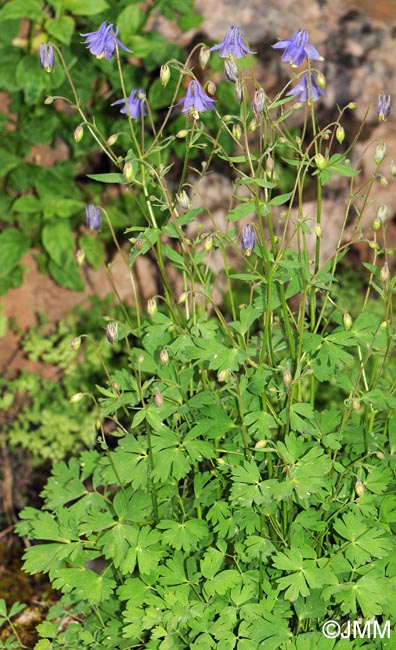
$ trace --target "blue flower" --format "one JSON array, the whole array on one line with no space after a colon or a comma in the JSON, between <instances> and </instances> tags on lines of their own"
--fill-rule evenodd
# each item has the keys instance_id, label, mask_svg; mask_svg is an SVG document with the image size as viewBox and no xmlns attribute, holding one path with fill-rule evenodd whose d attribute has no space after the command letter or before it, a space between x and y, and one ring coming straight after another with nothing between
<instances>
[{"instance_id":1,"label":"blue flower","mask_svg":"<svg viewBox=\"0 0 396 650\"><path fill-rule=\"evenodd\" d=\"M43 69L47 72L51 72L54 67L55 62L54 53L53 47L51 43L41 43L39 49L40 64Z\"/></svg>"},{"instance_id":2,"label":"blue flower","mask_svg":"<svg viewBox=\"0 0 396 650\"><path fill-rule=\"evenodd\" d=\"M388 93L380 92L378 96L378 104L377 109L378 119L381 121L386 121L390 114L391 110L391 95Z\"/></svg>"},{"instance_id":3,"label":"blue flower","mask_svg":"<svg viewBox=\"0 0 396 650\"><path fill-rule=\"evenodd\" d=\"M118 26L115 32L112 24L106 21L102 23L97 31L89 33L81 34L79 35L86 37L85 43L92 54L96 56L98 59L105 58L111 60L115 50L116 44L124 50L129 52L130 50L121 43L117 37L118 33Z\"/></svg>"},{"instance_id":4,"label":"blue flower","mask_svg":"<svg viewBox=\"0 0 396 650\"><path fill-rule=\"evenodd\" d=\"M323 60L316 49L310 44L307 30L297 30L290 39L282 40L271 46L275 49L285 49L280 59L284 62L290 62L293 67L297 67L301 65L305 59L310 60Z\"/></svg>"},{"instance_id":5,"label":"blue flower","mask_svg":"<svg viewBox=\"0 0 396 650\"><path fill-rule=\"evenodd\" d=\"M255 237L255 233L252 227L248 223L242 230L241 240L241 244L242 250L246 256L250 256L254 248L256 239Z\"/></svg>"},{"instance_id":6,"label":"blue flower","mask_svg":"<svg viewBox=\"0 0 396 650\"><path fill-rule=\"evenodd\" d=\"M92 204L88 204L85 209L86 215L86 222L88 227L92 230L99 230L102 224L100 213L100 211L98 207Z\"/></svg>"},{"instance_id":7,"label":"blue flower","mask_svg":"<svg viewBox=\"0 0 396 650\"><path fill-rule=\"evenodd\" d=\"M146 109L144 97L145 97L144 91L141 89L135 90L133 88L129 96L126 100L123 98L112 103L112 106L116 105L123 104L123 108L119 111L123 114L126 114L133 119L137 119L142 116L146 114Z\"/></svg>"},{"instance_id":8,"label":"blue flower","mask_svg":"<svg viewBox=\"0 0 396 650\"><path fill-rule=\"evenodd\" d=\"M326 95L325 90L320 87L315 80L314 76L310 72L305 72L301 78L299 82L288 94L290 96L298 96L298 98L301 102L314 101L318 100L322 95Z\"/></svg>"},{"instance_id":9,"label":"blue flower","mask_svg":"<svg viewBox=\"0 0 396 650\"><path fill-rule=\"evenodd\" d=\"M189 84L186 95L176 104L176 106L183 103L183 108L180 110L184 113L190 113L195 119L199 119L199 113L208 110L214 109L215 100L211 99L204 91L198 81L192 80Z\"/></svg>"},{"instance_id":10,"label":"blue flower","mask_svg":"<svg viewBox=\"0 0 396 650\"><path fill-rule=\"evenodd\" d=\"M254 53L249 50L249 49L239 28L233 26L228 29L222 42L210 48L211 51L219 50L219 56L223 58L231 56L235 58L241 58L248 54Z\"/></svg>"}]
</instances>

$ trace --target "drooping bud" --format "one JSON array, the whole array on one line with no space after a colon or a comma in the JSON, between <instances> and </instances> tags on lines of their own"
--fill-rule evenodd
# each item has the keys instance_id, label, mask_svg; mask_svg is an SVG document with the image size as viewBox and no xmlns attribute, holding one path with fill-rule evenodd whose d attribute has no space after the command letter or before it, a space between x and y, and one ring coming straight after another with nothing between
<instances>
[{"instance_id":1,"label":"drooping bud","mask_svg":"<svg viewBox=\"0 0 396 650\"><path fill-rule=\"evenodd\" d=\"M214 238L210 237L206 239L204 245L204 249L207 253L208 252L212 249L213 245L213 239Z\"/></svg>"},{"instance_id":2,"label":"drooping bud","mask_svg":"<svg viewBox=\"0 0 396 650\"><path fill-rule=\"evenodd\" d=\"M355 491L358 496L358 497L362 497L364 495L365 489L363 484L361 480L359 479L357 479L355 483Z\"/></svg>"},{"instance_id":3,"label":"drooping bud","mask_svg":"<svg viewBox=\"0 0 396 650\"><path fill-rule=\"evenodd\" d=\"M385 284L387 284L389 281L390 277L390 273L388 264L385 260L385 262L382 268L381 267L380 275L381 281Z\"/></svg>"},{"instance_id":4,"label":"drooping bud","mask_svg":"<svg viewBox=\"0 0 396 650\"><path fill-rule=\"evenodd\" d=\"M251 255L255 245L255 233L252 227L248 223L242 230L241 240L241 244L242 250L248 258Z\"/></svg>"},{"instance_id":5,"label":"drooping bud","mask_svg":"<svg viewBox=\"0 0 396 650\"><path fill-rule=\"evenodd\" d=\"M157 302L154 298L147 300L147 311L151 318L154 318L157 312Z\"/></svg>"},{"instance_id":6,"label":"drooping bud","mask_svg":"<svg viewBox=\"0 0 396 650\"><path fill-rule=\"evenodd\" d=\"M100 213L100 209L93 204L88 204L85 209L86 215L86 221L87 225L90 230L99 230L102 224Z\"/></svg>"},{"instance_id":7,"label":"drooping bud","mask_svg":"<svg viewBox=\"0 0 396 650\"><path fill-rule=\"evenodd\" d=\"M123 167L123 174L126 180L129 182L134 178L133 166L131 162L126 162Z\"/></svg>"},{"instance_id":8,"label":"drooping bud","mask_svg":"<svg viewBox=\"0 0 396 650\"><path fill-rule=\"evenodd\" d=\"M325 157L320 153L317 153L314 158L315 163L318 169L320 170L324 170L327 166L327 161Z\"/></svg>"},{"instance_id":9,"label":"drooping bud","mask_svg":"<svg viewBox=\"0 0 396 650\"><path fill-rule=\"evenodd\" d=\"M380 179L380 183L382 187L387 188L389 184L389 183L386 177L382 175L381 175Z\"/></svg>"},{"instance_id":10,"label":"drooping bud","mask_svg":"<svg viewBox=\"0 0 396 650\"><path fill-rule=\"evenodd\" d=\"M191 205L190 199L186 191L183 189L176 197L179 204L184 210L186 210L190 209Z\"/></svg>"},{"instance_id":11,"label":"drooping bud","mask_svg":"<svg viewBox=\"0 0 396 650\"><path fill-rule=\"evenodd\" d=\"M76 252L76 258L77 264L80 268L84 263L85 259L85 251L82 249L78 249Z\"/></svg>"},{"instance_id":12,"label":"drooping bud","mask_svg":"<svg viewBox=\"0 0 396 650\"><path fill-rule=\"evenodd\" d=\"M391 110L391 95L388 93L380 92L378 96L377 113L379 121L386 121L390 114Z\"/></svg>"},{"instance_id":13,"label":"drooping bud","mask_svg":"<svg viewBox=\"0 0 396 650\"><path fill-rule=\"evenodd\" d=\"M185 138L188 134L188 130L184 129L182 129L176 133L176 137L179 138Z\"/></svg>"},{"instance_id":14,"label":"drooping bud","mask_svg":"<svg viewBox=\"0 0 396 650\"><path fill-rule=\"evenodd\" d=\"M238 141L240 141L242 135L242 131L241 126L239 123L234 123L232 126L232 134L234 138Z\"/></svg>"},{"instance_id":15,"label":"drooping bud","mask_svg":"<svg viewBox=\"0 0 396 650\"><path fill-rule=\"evenodd\" d=\"M292 377L289 364L287 362L285 368L283 375L283 382L286 388L289 386L292 380Z\"/></svg>"},{"instance_id":16,"label":"drooping bud","mask_svg":"<svg viewBox=\"0 0 396 650\"><path fill-rule=\"evenodd\" d=\"M388 205L382 204L378 207L377 214L377 218L380 219L381 223L383 223L386 221L388 209L387 206Z\"/></svg>"},{"instance_id":17,"label":"drooping bud","mask_svg":"<svg viewBox=\"0 0 396 650\"><path fill-rule=\"evenodd\" d=\"M226 382L229 377L230 371L229 369L224 369L220 371L217 376L217 379L219 383L223 383Z\"/></svg>"},{"instance_id":18,"label":"drooping bud","mask_svg":"<svg viewBox=\"0 0 396 650\"><path fill-rule=\"evenodd\" d=\"M347 312L346 311L343 315L343 322L345 330L348 331L352 328L353 322L351 315Z\"/></svg>"},{"instance_id":19,"label":"drooping bud","mask_svg":"<svg viewBox=\"0 0 396 650\"><path fill-rule=\"evenodd\" d=\"M326 80L325 76L321 73L319 71L316 78L317 84L321 89L325 89L326 85Z\"/></svg>"},{"instance_id":20,"label":"drooping bud","mask_svg":"<svg viewBox=\"0 0 396 650\"><path fill-rule=\"evenodd\" d=\"M163 397L160 391L158 390L155 395L155 398L154 398L156 406L159 408L162 406L163 402Z\"/></svg>"},{"instance_id":21,"label":"drooping bud","mask_svg":"<svg viewBox=\"0 0 396 650\"><path fill-rule=\"evenodd\" d=\"M159 358L161 365L166 366L168 365L169 361L169 355L167 350L165 347L161 349L160 353Z\"/></svg>"},{"instance_id":22,"label":"drooping bud","mask_svg":"<svg viewBox=\"0 0 396 650\"><path fill-rule=\"evenodd\" d=\"M44 104L49 105L53 103L54 101L54 97L50 96L49 96L45 98L44 103Z\"/></svg>"},{"instance_id":23,"label":"drooping bud","mask_svg":"<svg viewBox=\"0 0 396 650\"><path fill-rule=\"evenodd\" d=\"M375 163L378 165L384 158L386 153L387 148L385 143L381 143L377 145L374 156Z\"/></svg>"},{"instance_id":24,"label":"drooping bud","mask_svg":"<svg viewBox=\"0 0 396 650\"><path fill-rule=\"evenodd\" d=\"M204 69L206 66L209 60L210 56L210 49L207 45L203 45L200 50L199 55L199 62L202 69Z\"/></svg>"},{"instance_id":25,"label":"drooping bud","mask_svg":"<svg viewBox=\"0 0 396 650\"><path fill-rule=\"evenodd\" d=\"M41 67L47 72L51 72L54 68L55 60L53 46L51 43L41 43L39 47L39 51L40 63Z\"/></svg>"},{"instance_id":26,"label":"drooping bud","mask_svg":"<svg viewBox=\"0 0 396 650\"><path fill-rule=\"evenodd\" d=\"M359 411L360 407L360 402L355 396L352 400L352 407L356 412Z\"/></svg>"},{"instance_id":27,"label":"drooping bud","mask_svg":"<svg viewBox=\"0 0 396 650\"><path fill-rule=\"evenodd\" d=\"M113 344L118 341L118 323L113 321L106 324L106 337L110 344Z\"/></svg>"},{"instance_id":28,"label":"drooping bud","mask_svg":"<svg viewBox=\"0 0 396 650\"><path fill-rule=\"evenodd\" d=\"M240 80L241 76L241 72L238 66L233 58L229 57L224 59L224 70L227 78L230 82L235 83Z\"/></svg>"},{"instance_id":29,"label":"drooping bud","mask_svg":"<svg viewBox=\"0 0 396 650\"><path fill-rule=\"evenodd\" d=\"M110 135L106 142L109 147L111 147L117 142L119 134L113 134L111 135Z\"/></svg>"},{"instance_id":30,"label":"drooping bud","mask_svg":"<svg viewBox=\"0 0 396 650\"><path fill-rule=\"evenodd\" d=\"M76 403L80 401L84 396L84 393L80 392L79 392L75 394L69 399L70 403Z\"/></svg>"},{"instance_id":31,"label":"drooping bud","mask_svg":"<svg viewBox=\"0 0 396 650\"><path fill-rule=\"evenodd\" d=\"M161 66L160 71L160 78L161 84L165 87L168 83L170 79L171 73L169 65L165 63Z\"/></svg>"},{"instance_id":32,"label":"drooping bud","mask_svg":"<svg viewBox=\"0 0 396 650\"><path fill-rule=\"evenodd\" d=\"M82 140L84 133L83 127L81 124L76 127L76 128L73 135L75 142L78 143Z\"/></svg>"},{"instance_id":33,"label":"drooping bud","mask_svg":"<svg viewBox=\"0 0 396 650\"><path fill-rule=\"evenodd\" d=\"M342 144L345 138L345 132L344 128L340 125L339 125L336 130L336 138L339 143Z\"/></svg>"},{"instance_id":34,"label":"drooping bud","mask_svg":"<svg viewBox=\"0 0 396 650\"><path fill-rule=\"evenodd\" d=\"M254 448L257 450L263 449L267 444L267 440L263 439L260 440L255 443L255 444Z\"/></svg>"},{"instance_id":35,"label":"drooping bud","mask_svg":"<svg viewBox=\"0 0 396 650\"><path fill-rule=\"evenodd\" d=\"M76 351L80 348L81 344L81 337L74 337L71 343L71 349L75 351Z\"/></svg>"},{"instance_id":36,"label":"drooping bud","mask_svg":"<svg viewBox=\"0 0 396 650\"><path fill-rule=\"evenodd\" d=\"M243 98L243 86L241 81L239 80L238 79L235 83L234 89L234 93L236 101L239 103L241 103Z\"/></svg>"},{"instance_id":37,"label":"drooping bud","mask_svg":"<svg viewBox=\"0 0 396 650\"><path fill-rule=\"evenodd\" d=\"M253 112L257 115L262 113L264 108L265 97L265 93L264 89L260 87L255 93L254 98L252 102L252 108Z\"/></svg>"},{"instance_id":38,"label":"drooping bud","mask_svg":"<svg viewBox=\"0 0 396 650\"><path fill-rule=\"evenodd\" d=\"M314 228L315 234L318 238L322 238L323 237L323 233L321 225L317 223Z\"/></svg>"},{"instance_id":39,"label":"drooping bud","mask_svg":"<svg viewBox=\"0 0 396 650\"><path fill-rule=\"evenodd\" d=\"M209 95L215 95L216 91L216 85L213 81L209 80L207 84L206 89Z\"/></svg>"}]
</instances>

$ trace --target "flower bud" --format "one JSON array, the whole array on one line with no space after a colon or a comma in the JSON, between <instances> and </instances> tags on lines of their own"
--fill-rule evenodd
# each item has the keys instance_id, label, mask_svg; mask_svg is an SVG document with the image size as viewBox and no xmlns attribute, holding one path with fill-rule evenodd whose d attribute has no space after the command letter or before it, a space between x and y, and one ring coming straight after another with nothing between
<instances>
[{"instance_id":1,"label":"flower bud","mask_svg":"<svg viewBox=\"0 0 396 650\"><path fill-rule=\"evenodd\" d=\"M188 298L188 293L186 292L182 292L178 300L178 304L182 304L186 302Z\"/></svg>"},{"instance_id":2,"label":"flower bud","mask_svg":"<svg viewBox=\"0 0 396 650\"><path fill-rule=\"evenodd\" d=\"M185 138L188 134L188 130L184 129L182 130L181 130L176 133L176 137L179 138Z\"/></svg>"},{"instance_id":3,"label":"flower bud","mask_svg":"<svg viewBox=\"0 0 396 650\"><path fill-rule=\"evenodd\" d=\"M380 179L380 183L382 187L387 188L389 184L388 181L385 176L381 176Z\"/></svg>"},{"instance_id":4,"label":"flower bud","mask_svg":"<svg viewBox=\"0 0 396 650\"><path fill-rule=\"evenodd\" d=\"M39 47L39 51L40 63L41 67L47 72L51 72L54 68L55 60L53 46L51 43L41 43Z\"/></svg>"},{"instance_id":5,"label":"flower bud","mask_svg":"<svg viewBox=\"0 0 396 650\"><path fill-rule=\"evenodd\" d=\"M344 128L340 125L339 125L336 130L336 138L339 143L342 144L345 138L345 132Z\"/></svg>"},{"instance_id":6,"label":"flower bud","mask_svg":"<svg viewBox=\"0 0 396 650\"><path fill-rule=\"evenodd\" d=\"M265 164L265 168L266 172L272 172L274 168L274 160L270 154L269 154L266 159Z\"/></svg>"},{"instance_id":7,"label":"flower bud","mask_svg":"<svg viewBox=\"0 0 396 650\"><path fill-rule=\"evenodd\" d=\"M232 133L234 138L238 141L240 141L242 133L241 125L239 123L235 123L232 127Z\"/></svg>"},{"instance_id":8,"label":"flower bud","mask_svg":"<svg viewBox=\"0 0 396 650\"><path fill-rule=\"evenodd\" d=\"M247 257L251 255L254 248L256 242L255 233L251 225L247 224L242 231L241 240L241 244L242 250Z\"/></svg>"},{"instance_id":9,"label":"flower bud","mask_svg":"<svg viewBox=\"0 0 396 650\"><path fill-rule=\"evenodd\" d=\"M71 349L75 351L79 349L81 345L81 337L74 337L71 343Z\"/></svg>"},{"instance_id":10,"label":"flower bud","mask_svg":"<svg viewBox=\"0 0 396 650\"><path fill-rule=\"evenodd\" d=\"M362 484L361 480L357 479L355 483L355 490L358 497L362 497L364 495L365 489L363 483Z\"/></svg>"},{"instance_id":11,"label":"flower bud","mask_svg":"<svg viewBox=\"0 0 396 650\"><path fill-rule=\"evenodd\" d=\"M81 124L76 127L76 128L73 135L75 142L78 143L82 140L84 133L84 131L82 126Z\"/></svg>"},{"instance_id":12,"label":"flower bud","mask_svg":"<svg viewBox=\"0 0 396 650\"><path fill-rule=\"evenodd\" d=\"M161 365L166 366L168 365L169 361L169 355L167 350L165 347L161 349L160 353L159 358Z\"/></svg>"},{"instance_id":13,"label":"flower bud","mask_svg":"<svg viewBox=\"0 0 396 650\"><path fill-rule=\"evenodd\" d=\"M80 268L84 263L85 259L85 251L82 249L78 249L76 252L76 258L77 264Z\"/></svg>"},{"instance_id":14,"label":"flower bud","mask_svg":"<svg viewBox=\"0 0 396 650\"><path fill-rule=\"evenodd\" d=\"M53 103L54 101L54 97L50 96L49 96L45 98L44 103L44 104L49 105Z\"/></svg>"},{"instance_id":15,"label":"flower bud","mask_svg":"<svg viewBox=\"0 0 396 650\"><path fill-rule=\"evenodd\" d=\"M139 355L137 360L138 364L139 364L143 363L144 359L145 358L143 353L142 353L140 354Z\"/></svg>"},{"instance_id":16,"label":"flower bud","mask_svg":"<svg viewBox=\"0 0 396 650\"><path fill-rule=\"evenodd\" d=\"M209 80L207 84L206 89L209 95L215 95L216 91L216 85L213 81Z\"/></svg>"},{"instance_id":17,"label":"flower bud","mask_svg":"<svg viewBox=\"0 0 396 650\"><path fill-rule=\"evenodd\" d=\"M210 56L210 49L207 45L203 45L200 50L199 55L199 62L202 69L204 69L206 66L209 60Z\"/></svg>"},{"instance_id":18,"label":"flower bud","mask_svg":"<svg viewBox=\"0 0 396 650\"><path fill-rule=\"evenodd\" d=\"M170 68L168 64L163 64L160 69L160 78L161 84L165 87L168 83L170 79L171 73Z\"/></svg>"},{"instance_id":19,"label":"flower bud","mask_svg":"<svg viewBox=\"0 0 396 650\"><path fill-rule=\"evenodd\" d=\"M109 147L111 147L117 142L119 134L113 134L111 135L110 135L106 142Z\"/></svg>"},{"instance_id":20,"label":"flower bud","mask_svg":"<svg viewBox=\"0 0 396 650\"><path fill-rule=\"evenodd\" d=\"M217 379L219 383L223 383L226 382L229 377L230 371L229 369L224 369L220 371L217 376Z\"/></svg>"},{"instance_id":21,"label":"flower bud","mask_svg":"<svg viewBox=\"0 0 396 650\"><path fill-rule=\"evenodd\" d=\"M139 238L135 241L134 246L135 250L140 251L142 248L143 243L141 238Z\"/></svg>"},{"instance_id":22,"label":"flower bud","mask_svg":"<svg viewBox=\"0 0 396 650\"><path fill-rule=\"evenodd\" d=\"M190 209L191 205L190 199L188 195L185 190L182 190L176 197L179 204L184 210L186 210Z\"/></svg>"},{"instance_id":23,"label":"flower bud","mask_svg":"<svg viewBox=\"0 0 396 650\"><path fill-rule=\"evenodd\" d=\"M324 170L327 166L327 161L325 157L320 153L319 153L315 155L314 160L316 165L319 170Z\"/></svg>"},{"instance_id":24,"label":"flower bud","mask_svg":"<svg viewBox=\"0 0 396 650\"><path fill-rule=\"evenodd\" d=\"M110 344L113 344L118 341L118 323L116 322L108 322L106 326L106 337Z\"/></svg>"},{"instance_id":25,"label":"flower bud","mask_svg":"<svg viewBox=\"0 0 396 650\"><path fill-rule=\"evenodd\" d=\"M348 331L352 328L353 322L351 315L347 312L346 311L343 315L343 322L345 330Z\"/></svg>"},{"instance_id":26,"label":"flower bud","mask_svg":"<svg viewBox=\"0 0 396 650\"><path fill-rule=\"evenodd\" d=\"M283 382L286 388L289 386L292 380L292 377L289 365L287 362L285 368L283 375Z\"/></svg>"},{"instance_id":27,"label":"flower bud","mask_svg":"<svg viewBox=\"0 0 396 650\"><path fill-rule=\"evenodd\" d=\"M377 165L384 159L386 152L386 145L385 143L381 143L377 145L374 156L374 160Z\"/></svg>"},{"instance_id":28,"label":"flower bud","mask_svg":"<svg viewBox=\"0 0 396 650\"><path fill-rule=\"evenodd\" d=\"M386 221L388 209L386 204L381 204L378 208L376 217L383 223Z\"/></svg>"},{"instance_id":29,"label":"flower bud","mask_svg":"<svg viewBox=\"0 0 396 650\"><path fill-rule=\"evenodd\" d=\"M373 250L379 250L379 248L380 248L378 243L374 241L369 241L368 243L369 247Z\"/></svg>"},{"instance_id":30,"label":"flower bud","mask_svg":"<svg viewBox=\"0 0 396 650\"><path fill-rule=\"evenodd\" d=\"M267 445L267 440L263 439L262 439L255 443L255 447L253 447L257 450L259 450L263 448Z\"/></svg>"},{"instance_id":31,"label":"flower bud","mask_svg":"<svg viewBox=\"0 0 396 650\"><path fill-rule=\"evenodd\" d=\"M147 300L147 311L151 318L154 318L157 312L157 302L154 298Z\"/></svg>"},{"instance_id":32,"label":"flower bud","mask_svg":"<svg viewBox=\"0 0 396 650\"><path fill-rule=\"evenodd\" d=\"M255 114L260 114L263 112L265 99L265 93L264 89L260 87L255 93L254 98L252 104L252 109Z\"/></svg>"},{"instance_id":33,"label":"flower bud","mask_svg":"<svg viewBox=\"0 0 396 650\"><path fill-rule=\"evenodd\" d=\"M126 162L124 165L123 170L123 174L125 178L128 182L132 180L133 180L134 176L133 170L133 166L131 162Z\"/></svg>"},{"instance_id":34,"label":"flower bud","mask_svg":"<svg viewBox=\"0 0 396 650\"><path fill-rule=\"evenodd\" d=\"M160 391L158 390L155 395L155 398L154 398L156 406L159 408L162 406L163 402L163 397Z\"/></svg>"},{"instance_id":35,"label":"flower bud","mask_svg":"<svg viewBox=\"0 0 396 650\"><path fill-rule=\"evenodd\" d=\"M352 407L356 412L359 411L360 407L360 403L358 399L356 398L357 397L353 398L351 403L352 405Z\"/></svg>"},{"instance_id":36,"label":"flower bud","mask_svg":"<svg viewBox=\"0 0 396 650\"><path fill-rule=\"evenodd\" d=\"M326 80L325 76L321 73L319 71L316 78L317 84L321 89L325 89L326 85Z\"/></svg>"},{"instance_id":37,"label":"flower bud","mask_svg":"<svg viewBox=\"0 0 396 650\"><path fill-rule=\"evenodd\" d=\"M377 113L379 121L386 121L390 114L391 110L391 95L388 93L380 92L378 96Z\"/></svg>"},{"instance_id":38,"label":"flower bud","mask_svg":"<svg viewBox=\"0 0 396 650\"><path fill-rule=\"evenodd\" d=\"M84 393L80 392L78 392L71 397L69 401L71 403L76 403L80 401L84 396Z\"/></svg>"},{"instance_id":39,"label":"flower bud","mask_svg":"<svg viewBox=\"0 0 396 650\"><path fill-rule=\"evenodd\" d=\"M241 103L243 98L243 86L239 79L235 83L234 92L235 98L238 103Z\"/></svg>"},{"instance_id":40,"label":"flower bud","mask_svg":"<svg viewBox=\"0 0 396 650\"><path fill-rule=\"evenodd\" d=\"M389 267L387 262L386 261L381 269L380 274L381 281L385 284L389 283L390 275Z\"/></svg>"},{"instance_id":41,"label":"flower bud","mask_svg":"<svg viewBox=\"0 0 396 650\"><path fill-rule=\"evenodd\" d=\"M351 110L355 110L357 107L357 103L355 102L350 102L347 106L347 108Z\"/></svg>"},{"instance_id":42,"label":"flower bud","mask_svg":"<svg viewBox=\"0 0 396 650\"><path fill-rule=\"evenodd\" d=\"M241 76L240 70L234 59L230 57L224 58L224 70L227 78L230 82L235 83L240 80Z\"/></svg>"},{"instance_id":43,"label":"flower bud","mask_svg":"<svg viewBox=\"0 0 396 650\"><path fill-rule=\"evenodd\" d=\"M322 238L323 237L323 233L322 228L320 224L315 224L314 230L316 235L318 238Z\"/></svg>"},{"instance_id":44,"label":"flower bud","mask_svg":"<svg viewBox=\"0 0 396 650\"><path fill-rule=\"evenodd\" d=\"M205 241L204 245L204 249L207 253L208 252L212 249L213 245L213 239L214 238L210 237Z\"/></svg>"}]
</instances>

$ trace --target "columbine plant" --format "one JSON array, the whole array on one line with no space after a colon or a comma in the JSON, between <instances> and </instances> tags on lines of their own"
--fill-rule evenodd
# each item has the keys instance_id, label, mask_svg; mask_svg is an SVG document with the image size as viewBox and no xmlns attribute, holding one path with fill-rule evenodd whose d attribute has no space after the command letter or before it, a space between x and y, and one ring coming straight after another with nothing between
<instances>
[{"instance_id":1,"label":"columbine plant","mask_svg":"<svg viewBox=\"0 0 396 650\"><path fill-rule=\"evenodd\" d=\"M296 85L271 99L235 62L251 52L239 29L233 26L212 52L226 59L226 77L234 84L239 110L223 115L210 78L198 81L192 67L193 51L185 63L164 60L160 77L164 87L176 76L175 93L160 125L150 106L149 88L126 93L116 28L107 23L85 37L93 55L116 59L121 78L114 105L121 105L121 146L116 134L102 134L81 106L75 86L71 103L83 117L82 128L91 132L115 169L96 179L120 184L137 194L146 223L140 227L131 214L127 247L114 238L130 276L136 304L134 314L124 306L119 320L107 317L103 343L125 351L128 363L107 374L90 396L97 411L98 446L56 466L43 492L43 508L22 511L19 534L37 542L26 550L25 571L48 573L54 587L63 594L39 630L43 637L36 648L90 648L286 650L339 647L321 635L323 621L395 616L396 565L394 561L395 395L394 333L392 295L395 283L387 264L388 249L377 241L378 232L386 242L386 211L383 207L368 237L372 253L364 290L353 305L345 299L339 267L352 242L345 240L345 224L353 217L357 242L361 240L361 221L369 203L369 191L388 162L386 147L375 151L372 181L359 184L359 171L350 163L358 136L350 135L344 148L343 108L326 127L316 123L315 104L324 94L324 77L312 64L322 60L303 29L273 47L283 50L282 61L309 68L296 73ZM345 218L332 257L323 259L322 188L334 175L345 188ZM226 166L233 182L232 203L226 212L227 227L217 223L206 200L204 184L212 169ZM149 251L156 261L162 289L143 306L135 288L135 264ZM112 208L89 204L86 214L89 229L112 229ZM287 126L293 111L304 111L304 131L297 137ZM305 187L318 198L313 219L304 214ZM170 137L165 129L179 113L185 114L185 127ZM382 94L378 111L381 120L389 115L390 100ZM181 162L168 152L173 143L185 143ZM200 62L207 64L209 46L200 46ZM71 400L77 409L87 395L79 392ZM285 171L294 178L285 189L282 176Z\"/></svg>"}]
</instances>

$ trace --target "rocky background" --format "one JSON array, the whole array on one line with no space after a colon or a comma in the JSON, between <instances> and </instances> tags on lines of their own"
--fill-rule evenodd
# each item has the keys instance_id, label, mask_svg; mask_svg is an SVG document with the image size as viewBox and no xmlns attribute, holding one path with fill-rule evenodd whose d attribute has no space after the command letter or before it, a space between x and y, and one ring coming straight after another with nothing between
<instances>
[{"instance_id":1,"label":"rocky background","mask_svg":"<svg viewBox=\"0 0 396 650\"><path fill-rule=\"evenodd\" d=\"M279 52L270 47L276 40L290 37L295 30L302 28L308 29L311 41L325 58L325 62L319 64L327 80L327 96L321 100L318 115L321 126L337 116L336 104L342 107L352 101L357 105L355 111L349 111L344 125L348 138L352 138L365 116L368 105L375 99L366 119L362 141L355 150L353 162L361 171L362 181L371 177L374 166L373 158L376 144L385 141L388 154L396 156L396 0L265 0L196 0L196 9L205 17L199 32L180 33L175 26L158 16L151 27L161 29L169 38L186 46L197 40L221 41L228 27L235 25L242 29L252 49L257 52L256 78L270 96L282 88L292 75L290 67L280 61ZM7 317L14 317L19 327L25 329L35 324L39 312L45 313L48 319L53 322L63 318L68 310L76 304L88 304L89 294L94 293L102 297L111 290L104 272L88 272L86 292L82 293L68 291L53 284L49 278L38 273L33 257L30 253L24 262L27 269L23 288L11 291L2 299ZM338 179L326 186L323 205L324 257L334 252L340 226L345 216L346 186ZM370 205L362 224L365 233L370 239L370 224L380 204L388 205L387 248L396 248L396 181L384 167L388 184L384 187L384 179L376 179ZM19 349L17 336L11 333L0 339L0 368L10 376L22 366L34 371L43 371L40 367L24 359ZM205 197L220 220L224 217L231 193L231 186L227 179L214 176L210 179ZM141 289L144 300L155 294L155 269L147 268L148 263L142 257L137 268L137 276L143 278ZM395 93L392 115L386 123L378 123L376 108L376 97L379 91ZM113 271L122 299L130 299L130 286L122 264L115 258ZM369 249L357 244L357 256L362 259L369 255ZM305 216L313 215L315 202L306 201ZM351 235L354 228L353 219L348 227Z\"/></svg>"}]
</instances>

